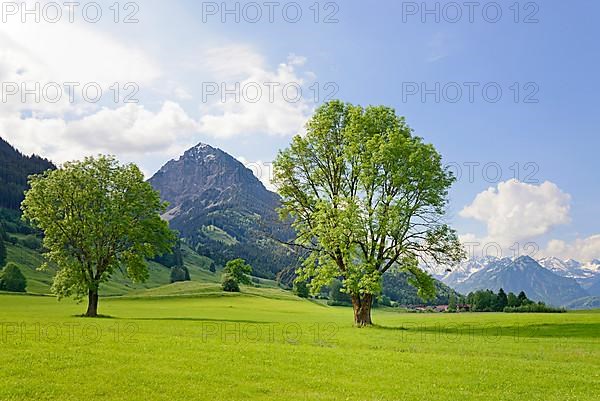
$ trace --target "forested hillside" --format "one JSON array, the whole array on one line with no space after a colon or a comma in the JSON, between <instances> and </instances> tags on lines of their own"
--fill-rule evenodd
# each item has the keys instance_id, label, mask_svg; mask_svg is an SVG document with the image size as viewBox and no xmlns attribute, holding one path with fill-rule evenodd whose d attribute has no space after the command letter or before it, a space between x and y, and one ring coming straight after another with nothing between
<instances>
[{"instance_id":1,"label":"forested hillside","mask_svg":"<svg viewBox=\"0 0 600 401\"><path fill-rule=\"evenodd\" d=\"M5 208L18 210L21 202L24 197L24 192L27 187L27 177L32 174L37 174L49 169L55 169L54 164L48 160L35 155L29 156L25 156L0 137L0 208Z\"/></svg>"}]
</instances>

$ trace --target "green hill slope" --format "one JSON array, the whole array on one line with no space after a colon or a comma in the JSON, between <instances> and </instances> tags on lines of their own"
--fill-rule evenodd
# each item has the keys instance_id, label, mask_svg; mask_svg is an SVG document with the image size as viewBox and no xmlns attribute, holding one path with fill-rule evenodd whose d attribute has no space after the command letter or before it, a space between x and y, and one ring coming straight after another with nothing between
<instances>
[{"instance_id":1,"label":"green hill slope","mask_svg":"<svg viewBox=\"0 0 600 401\"><path fill-rule=\"evenodd\" d=\"M46 271L37 270L45 260L39 252L28 248L20 244L7 244L8 261L17 264L27 279L27 292L37 294L49 294L53 278L56 271L52 266ZM146 282L134 284L119 271L115 273L111 281L102 285L100 292L101 296L122 295L132 292L164 286L170 284L170 269L158 263L149 261L149 278ZM184 263L190 272L192 280L216 284L220 282L220 272L212 273L208 269L212 260L197 254L184 245L183 249Z\"/></svg>"}]
</instances>

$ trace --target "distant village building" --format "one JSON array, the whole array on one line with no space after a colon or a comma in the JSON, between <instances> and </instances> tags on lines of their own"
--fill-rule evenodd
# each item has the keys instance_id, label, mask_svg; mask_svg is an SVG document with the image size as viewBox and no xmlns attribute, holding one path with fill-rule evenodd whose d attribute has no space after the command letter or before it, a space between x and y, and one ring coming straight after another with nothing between
<instances>
[{"instance_id":1,"label":"distant village building","mask_svg":"<svg viewBox=\"0 0 600 401\"><path fill-rule=\"evenodd\" d=\"M422 312L432 312L443 313L449 311L449 305L437 305L433 306L423 305L407 305L406 308L413 311ZM466 304L457 304L457 312L470 312L470 305Z\"/></svg>"}]
</instances>

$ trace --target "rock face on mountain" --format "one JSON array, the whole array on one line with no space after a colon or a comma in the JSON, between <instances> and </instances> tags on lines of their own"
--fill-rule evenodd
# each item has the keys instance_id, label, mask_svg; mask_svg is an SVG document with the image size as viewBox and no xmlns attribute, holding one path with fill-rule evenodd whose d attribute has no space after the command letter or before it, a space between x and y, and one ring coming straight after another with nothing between
<instances>
[{"instance_id":1,"label":"rock face on mountain","mask_svg":"<svg viewBox=\"0 0 600 401\"><path fill-rule=\"evenodd\" d=\"M473 273L466 279L456 284L453 288L462 293L468 293L475 290L490 289L496 291L502 288L507 292L517 293L524 290L530 299L544 302L551 305L560 306L567 305L570 301L589 296L574 279L560 276L545 268L529 256L522 256L516 259L504 258L491 262L481 269Z\"/></svg>"},{"instance_id":2,"label":"rock face on mountain","mask_svg":"<svg viewBox=\"0 0 600 401\"><path fill-rule=\"evenodd\" d=\"M484 268L489 264L498 260L498 258L491 256L486 256L484 257L474 257L464 261L451 269L444 271L433 272L434 277L439 279L449 286L453 288L465 280L474 273Z\"/></svg>"},{"instance_id":3,"label":"rock face on mountain","mask_svg":"<svg viewBox=\"0 0 600 401\"><path fill-rule=\"evenodd\" d=\"M293 237L293 232L289 226L280 222L276 212L280 201L278 195L267 190L248 168L231 156L221 150L205 144L199 144L185 152L179 159L169 161L148 181L161 193L161 198L171 204L163 217L170 221L171 228L178 230L182 238L199 253L211 258L221 265L231 258L241 257L245 259L253 266L255 274L264 277L273 278L278 271L296 263L296 255L279 241L289 242Z\"/></svg>"}]
</instances>

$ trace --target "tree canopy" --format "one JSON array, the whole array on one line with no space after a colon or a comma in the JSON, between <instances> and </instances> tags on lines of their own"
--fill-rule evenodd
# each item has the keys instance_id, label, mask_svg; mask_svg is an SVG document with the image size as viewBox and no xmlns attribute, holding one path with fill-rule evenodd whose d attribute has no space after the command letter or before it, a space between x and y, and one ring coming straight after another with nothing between
<instances>
[{"instance_id":1,"label":"tree canopy","mask_svg":"<svg viewBox=\"0 0 600 401\"><path fill-rule=\"evenodd\" d=\"M79 299L88 294L88 316L96 316L100 284L109 280L117 268L135 282L143 281L149 276L146 259L170 251L175 242L175 235L160 217L167 205L160 200L158 193L145 181L142 173L135 164L120 165L113 156L86 157L83 161L68 162L56 170L50 170L30 178L31 189L27 191L22 205L23 217L44 232L43 246L47 249L46 258L58 265L59 269L54 278L52 290L58 297L74 296Z\"/></svg>"},{"instance_id":2,"label":"tree canopy","mask_svg":"<svg viewBox=\"0 0 600 401\"><path fill-rule=\"evenodd\" d=\"M26 278L23 274L17 265L13 263L8 263L0 273L0 290L4 291L17 292L26 292L27 282Z\"/></svg>"},{"instance_id":3,"label":"tree canopy","mask_svg":"<svg viewBox=\"0 0 600 401\"><path fill-rule=\"evenodd\" d=\"M411 282L419 288L420 295L433 296L434 287L432 278L419 268L419 261L432 261L443 264L454 264L465 256L455 233L443 220L449 188L455 179L450 171L443 167L441 157L435 148L414 135L402 117L397 116L392 108L381 106L360 107L338 101L332 101L321 106L307 124L306 135L294 137L290 147L280 152L274 164L276 184L282 197L281 218L290 218L297 233L296 244L310 252L299 272L300 278L310 281L313 293L336 277L342 278L345 291L351 294L355 313L355 323L359 325L371 324L370 312L374 294L379 293L381 276L390 269L400 269L411 273Z\"/></svg>"},{"instance_id":4,"label":"tree canopy","mask_svg":"<svg viewBox=\"0 0 600 401\"><path fill-rule=\"evenodd\" d=\"M504 311L506 307L517 307L526 306L533 303L533 301L529 300L522 290L518 298L514 293L510 292L507 295L501 287L497 295L493 290L479 290L468 294L467 299L467 303L471 306L471 310L477 312L500 312Z\"/></svg>"},{"instance_id":5,"label":"tree canopy","mask_svg":"<svg viewBox=\"0 0 600 401\"><path fill-rule=\"evenodd\" d=\"M298 297L303 298L308 298L310 294L308 286L306 282L301 280L295 280L293 284L293 291Z\"/></svg>"},{"instance_id":6,"label":"tree canopy","mask_svg":"<svg viewBox=\"0 0 600 401\"><path fill-rule=\"evenodd\" d=\"M239 284L249 285L251 282L249 275L252 273L252 267L246 263L244 259L239 258L231 260L226 263L224 270L224 275L232 279Z\"/></svg>"}]
</instances>

